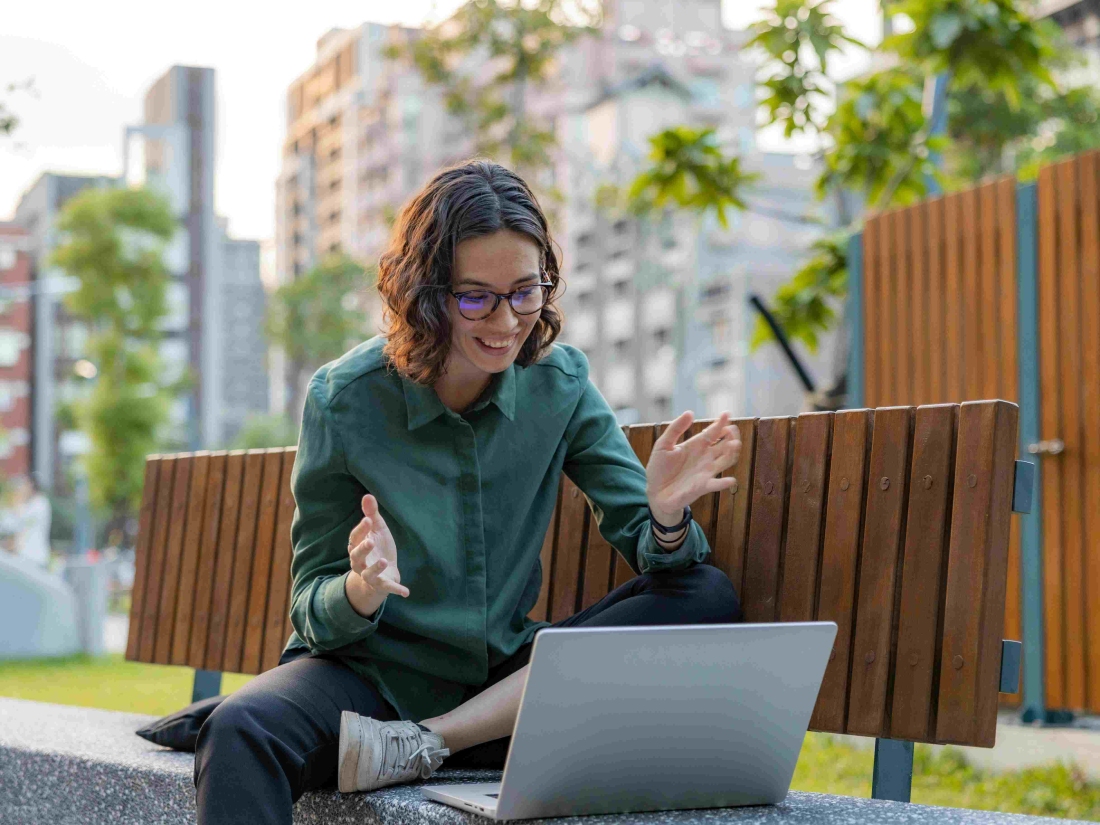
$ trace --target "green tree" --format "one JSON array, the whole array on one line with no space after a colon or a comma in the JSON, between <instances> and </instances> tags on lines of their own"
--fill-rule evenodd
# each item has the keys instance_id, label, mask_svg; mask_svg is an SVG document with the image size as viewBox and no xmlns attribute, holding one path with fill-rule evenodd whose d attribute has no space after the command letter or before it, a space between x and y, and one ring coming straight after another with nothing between
<instances>
[{"instance_id":1,"label":"green tree","mask_svg":"<svg viewBox=\"0 0 1100 825\"><path fill-rule=\"evenodd\" d=\"M374 271L367 272L358 262L343 254L333 254L325 258L315 267L275 291L269 303L266 330L269 340L283 350L290 365L291 393L288 406L296 420L300 418L302 406L301 389L305 378L323 364L338 357L371 334L364 298L365 292L374 283Z\"/></svg>"},{"instance_id":2,"label":"green tree","mask_svg":"<svg viewBox=\"0 0 1100 825\"><path fill-rule=\"evenodd\" d=\"M473 137L475 151L510 166L546 194L554 194L549 180L556 140L552 119L534 114L528 105L528 92L551 81L557 69L557 58L561 49L585 32L593 31L602 18L599 0L536 0L532 2L509 2L505 0L468 0L446 21L428 29L406 46L391 49L390 58L410 60L427 84L440 88L449 113L463 122Z\"/></svg>"},{"instance_id":3,"label":"green tree","mask_svg":"<svg viewBox=\"0 0 1100 825\"><path fill-rule=\"evenodd\" d=\"M88 435L92 446L83 459L93 506L110 511L114 524L122 524L140 503L145 455L156 451L172 398L181 390L181 384L164 382L164 365L158 351L169 275L163 261L163 250L178 228L168 203L159 196L142 189L85 190L67 203L57 222L62 241L53 254L52 263L79 280L80 287L65 297L66 309L88 326L87 356L95 368L95 378L85 395L72 403L71 412L76 426Z\"/></svg>"},{"instance_id":4,"label":"green tree","mask_svg":"<svg viewBox=\"0 0 1100 825\"><path fill-rule=\"evenodd\" d=\"M254 449L283 447L296 445L298 440L298 428L288 417L280 415L253 415L248 417L230 446L230 449Z\"/></svg>"},{"instance_id":5,"label":"green tree","mask_svg":"<svg viewBox=\"0 0 1100 825\"><path fill-rule=\"evenodd\" d=\"M11 107L9 100L0 97L0 136L10 136L14 133L20 122L19 117ZM24 81L7 83L3 90L6 98L14 94L23 93L37 97L34 79L30 78Z\"/></svg>"}]
</instances>

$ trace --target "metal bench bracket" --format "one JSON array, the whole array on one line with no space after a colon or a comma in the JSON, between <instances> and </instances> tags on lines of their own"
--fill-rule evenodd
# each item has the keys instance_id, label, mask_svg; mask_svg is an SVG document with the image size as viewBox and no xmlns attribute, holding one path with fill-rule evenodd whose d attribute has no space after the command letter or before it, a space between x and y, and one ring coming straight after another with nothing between
<instances>
[{"instance_id":1,"label":"metal bench bracket","mask_svg":"<svg viewBox=\"0 0 1100 825\"><path fill-rule=\"evenodd\" d=\"M192 703L216 696L221 692L222 672L196 669L194 675Z\"/></svg>"},{"instance_id":2,"label":"metal bench bracket","mask_svg":"<svg viewBox=\"0 0 1100 825\"><path fill-rule=\"evenodd\" d=\"M1022 642L1013 640L1002 640L1002 653L999 690L1002 693L1017 693L1020 688L1020 678L1022 651Z\"/></svg>"},{"instance_id":3,"label":"metal bench bracket","mask_svg":"<svg viewBox=\"0 0 1100 825\"><path fill-rule=\"evenodd\" d=\"M1016 460L1012 504L1013 512L1026 514L1031 512L1035 485L1035 464L1031 462Z\"/></svg>"},{"instance_id":4,"label":"metal bench bracket","mask_svg":"<svg viewBox=\"0 0 1100 825\"><path fill-rule=\"evenodd\" d=\"M910 802L913 770L914 742L879 738L875 742L873 775L872 782L872 798L904 802Z\"/></svg>"}]
</instances>

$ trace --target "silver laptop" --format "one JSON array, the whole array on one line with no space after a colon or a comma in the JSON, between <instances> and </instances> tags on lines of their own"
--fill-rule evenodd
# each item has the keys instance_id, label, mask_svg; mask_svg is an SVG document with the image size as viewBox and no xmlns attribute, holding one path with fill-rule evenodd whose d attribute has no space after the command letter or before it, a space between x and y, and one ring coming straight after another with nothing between
<instances>
[{"instance_id":1,"label":"silver laptop","mask_svg":"<svg viewBox=\"0 0 1100 825\"><path fill-rule=\"evenodd\" d=\"M548 629L538 634L501 783L422 785L421 792L428 798L499 820L779 803L786 796L838 626L832 622L797 623Z\"/></svg>"}]
</instances>

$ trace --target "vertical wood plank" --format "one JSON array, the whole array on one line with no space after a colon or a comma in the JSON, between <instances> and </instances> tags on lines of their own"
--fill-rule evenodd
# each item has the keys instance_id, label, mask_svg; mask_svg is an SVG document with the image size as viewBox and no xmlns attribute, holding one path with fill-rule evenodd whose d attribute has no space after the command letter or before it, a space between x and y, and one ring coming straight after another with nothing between
<instances>
[{"instance_id":1,"label":"vertical wood plank","mask_svg":"<svg viewBox=\"0 0 1100 825\"><path fill-rule=\"evenodd\" d=\"M179 597L180 583L179 576L186 521L186 517L190 487L189 480L194 461L193 454L183 454L177 460L174 467L173 492L169 517L168 534L164 557L163 583L157 621L157 630L153 661L159 664L167 664L170 658L176 606Z\"/></svg>"},{"instance_id":2,"label":"vertical wood plank","mask_svg":"<svg viewBox=\"0 0 1100 825\"><path fill-rule=\"evenodd\" d=\"M995 735L1009 530L1018 408L1008 402L970 402L960 407L948 561L936 733L939 741L992 747Z\"/></svg>"},{"instance_id":3,"label":"vertical wood plank","mask_svg":"<svg viewBox=\"0 0 1100 825\"><path fill-rule=\"evenodd\" d=\"M981 399L991 399L1000 397L1000 374L1003 368L1001 360L1000 292L1015 292L1015 281L1002 285L999 281L1000 263L999 259L997 181L983 184L978 191L980 203L980 304L974 309L980 320L981 337L984 348L981 371L982 381Z\"/></svg>"},{"instance_id":4,"label":"vertical wood plank","mask_svg":"<svg viewBox=\"0 0 1100 825\"><path fill-rule=\"evenodd\" d=\"M881 385L879 374L882 351L880 339L879 315L880 307L878 296L881 280L880 250L881 244L881 217L873 214L865 220L863 235L864 259L864 296L863 321L866 337L864 351L865 400L868 405L875 406L880 403Z\"/></svg>"},{"instance_id":5,"label":"vertical wood plank","mask_svg":"<svg viewBox=\"0 0 1100 825\"><path fill-rule=\"evenodd\" d=\"M596 603L609 593L613 573L616 551L601 534L595 521L594 516L590 510L588 518L589 524L586 549L583 555L584 560L583 581L580 606L582 610ZM622 426L624 437L628 437L629 427Z\"/></svg>"},{"instance_id":6,"label":"vertical wood plank","mask_svg":"<svg viewBox=\"0 0 1100 825\"><path fill-rule=\"evenodd\" d=\"M776 621L778 589L788 494L788 459L792 419L788 417L760 418L757 423L752 509L743 584L742 604L745 621L754 622Z\"/></svg>"},{"instance_id":7,"label":"vertical wood plank","mask_svg":"<svg viewBox=\"0 0 1100 825\"><path fill-rule=\"evenodd\" d=\"M140 648L145 594L150 563L150 551L154 529L153 519L155 510L159 472L162 460L160 455L151 455L146 458L144 470L142 500L139 513L139 525L136 539L134 580L131 590L131 602L127 644L125 659L137 661Z\"/></svg>"},{"instance_id":8,"label":"vertical wood plank","mask_svg":"<svg viewBox=\"0 0 1100 825\"><path fill-rule=\"evenodd\" d=\"M1060 303L1058 276L1058 229L1054 166L1040 167L1037 187L1038 203L1038 293L1040 380L1042 399L1040 406L1041 438L1046 439L1061 437L1061 383L1059 375L1060 349L1059 331ZM1065 702L1062 535L1062 477L1055 460L1045 460L1041 467L1042 501L1043 511L1042 526L1044 613L1045 695L1046 705L1051 708L1066 708Z\"/></svg>"},{"instance_id":9,"label":"vertical wood plank","mask_svg":"<svg viewBox=\"0 0 1100 825\"><path fill-rule=\"evenodd\" d=\"M628 440L643 467L647 465L657 436L658 425L646 423L629 426ZM616 554L612 587L616 588L631 580L635 575L631 566L627 564L620 554Z\"/></svg>"},{"instance_id":10,"label":"vertical wood plank","mask_svg":"<svg viewBox=\"0 0 1100 825\"><path fill-rule=\"evenodd\" d=\"M847 733L882 737L890 728L889 714L893 648L896 630L896 597L906 510L912 419L913 409L908 407L876 409L868 476L867 498L857 598L856 625L853 643Z\"/></svg>"},{"instance_id":11,"label":"vertical wood plank","mask_svg":"<svg viewBox=\"0 0 1100 825\"><path fill-rule=\"evenodd\" d=\"M867 409L836 412L834 420L817 615L818 620L836 622L838 629L810 724L814 730L841 733L845 731L851 642L854 623L855 596L867 479L867 466L872 436L873 412Z\"/></svg>"},{"instance_id":12,"label":"vertical wood plank","mask_svg":"<svg viewBox=\"0 0 1100 825\"><path fill-rule=\"evenodd\" d=\"M712 552L711 563L726 573L735 586L740 600L743 590L743 571L753 485L752 469L755 450L756 418L734 420L740 431L742 449L738 461L721 475L735 477L738 484L720 493L716 523L716 539Z\"/></svg>"},{"instance_id":13,"label":"vertical wood plank","mask_svg":"<svg viewBox=\"0 0 1100 825\"><path fill-rule=\"evenodd\" d=\"M204 670L223 670L226 635L233 583L234 560L240 516L242 487L245 459L245 450L229 451L226 462L224 493L218 540L218 550L216 562L213 594L211 601L208 637L206 647Z\"/></svg>"},{"instance_id":14,"label":"vertical wood plank","mask_svg":"<svg viewBox=\"0 0 1100 825\"><path fill-rule=\"evenodd\" d=\"M944 282L945 275L944 258L944 201L941 196L928 202L927 214L928 324L927 352L928 370L928 403L942 403L947 401L945 387L946 383L944 349L947 295Z\"/></svg>"},{"instance_id":15,"label":"vertical wood plank","mask_svg":"<svg viewBox=\"0 0 1100 825\"><path fill-rule=\"evenodd\" d=\"M196 573L195 598L187 665L200 670L204 667L212 599L215 586L215 576L223 494L226 471L227 451L218 451L210 454L208 465L199 561Z\"/></svg>"},{"instance_id":16,"label":"vertical wood plank","mask_svg":"<svg viewBox=\"0 0 1100 825\"><path fill-rule=\"evenodd\" d=\"M582 563L582 550L586 544L589 512L586 501L580 490L571 479L566 478L562 493L556 550L553 561L553 581L550 599L550 621L556 622L575 614L579 594L578 587Z\"/></svg>"},{"instance_id":17,"label":"vertical wood plank","mask_svg":"<svg viewBox=\"0 0 1100 825\"><path fill-rule=\"evenodd\" d=\"M912 329L909 346L912 360L912 382L913 392L908 403L931 403L929 344L930 298L931 293L928 275L928 263L929 253L927 236L928 202L924 201L908 209L911 270L911 307Z\"/></svg>"},{"instance_id":18,"label":"vertical wood plank","mask_svg":"<svg viewBox=\"0 0 1100 825\"><path fill-rule=\"evenodd\" d=\"M263 450L248 450L245 456L237 534L234 553L232 586L230 592L224 651L221 670L228 672L240 672L246 621L252 582L252 567L254 555L254 547L260 503L263 465L265 456Z\"/></svg>"},{"instance_id":19,"label":"vertical wood plank","mask_svg":"<svg viewBox=\"0 0 1100 825\"><path fill-rule=\"evenodd\" d=\"M940 652L940 607L943 602L950 495L953 478L957 405L919 406L915 416L913 454L910 475L908 509L901 576L901 588L890 734L891 738L926 742L934 733L935 688Z\"/></svg>"},{"instance_id":20,"label":"vertical wood plank","mask_svg":"<svg viewBox=\"0 0 1100 825\"><path fill-rule=\"evenodd\" d=\"M953 401L962 400L965 396L964 325L968 320L964 311L963 289L964 281L963 263L961 257L961 193L952 193L944 197L944 248L946 323L944 346L946 385L946 400Z\"/></svg>"},{"instance_id":21,"label":"vertical wood plank","mask_svg":"<svg viewBox=\"0 0 1100 825\"><path fill-rule=\"evenodd\" d=\"M1100 404L1100 284L1100 152L1094 151L1080 156L1082 330L1091 331L1082 338L1082 408L1091 413L1093 424L1085 426L1083 447L1085 535L1091 539L1085 554L1085 582L1087 629L1086 671L1088 675L1087 708L1093 713L1100 713L1100 539L1100 452L1100 430L1095 423Z\"/></svg>"},{"instance_id":22,"label":"vertical wood plank","mask_svg":"<svg viewBox=\"0 0 1100 825\"><path fill-rule=\"evenodd\" d=\"M187 661L196 592L196 577L201 545L205 498L210 456L207 451L192 454L186 521L179 573L178 600L172 637L170 660L172 664L186 665Z\"/></svg>"},{"instance_id":23,"label":"vertical wood plank","mask_svg":"<svg viewBox=\"0 0 1100 825\"><path fill-rule=\"evenodd\" d=\"M1086 707L1085 652L1080 640L1085 639L1084 592L1083 584L1084 564L1082 495L1083 473L1082 458L1083 426L1081 385L1082 373L1081 344L1081 278L1078 243L1079 235L1079 204L1077 188L1080 171L1075 158L1056 165L1059 203L1059 286L1061 301L1059 320L1061 343L1059 362L1062 398L1062 437L1066 450L1058 458L1063 477L1063 543L1065 626L1067 643L1064 649L1066 661L1066 700L1070 709L1079 710ZM1092 410L1094 427L1096 412Z\"/></svg>"},{"instance_id":24,"label":"vertical wood plank","mask_svg":"<svg viewBox=\"0 0 1100 825\"><path fill-rule=\"evenodd\" d=\"M703 530L710 547L714 547L715 521L717 510L717 493L710 493L702 496L690 504L694 520ZM695 420L681 441L695 436L713 423L714 418ZM658 437L668 425L664 424L659 428Z\"/></svg>"},{"instance_id":25,"label":"vertical wood plank","mask_svg":"<svg viewBox=\"0 0 1100 825\"><path fill-rule=\"evenodd\" d=\"M153 663L158 619L164 581L164 570L172 503L172 490L177 460L175 454L161 458L156 502L153 517L153 533L149 556L149 568L146 580L138 661Z\"/></svg>"},{"instance_id":26,"label":"vertical wood plank","mask_svg":"<svg viewBox=\"0 0 1100 825\"><path fill-rule=\"evenodd\" d=\"M962 252L963 312L966 317L963 333L964 348L962 354L965 361L964 373L965 379L963 400L975 400L983 398L983 382L982 369L985 359L985 343L981 320L980 235L980 202L977 189L971 188L960 192L962 208Z\"/></svg>"},{"instance_id":27,"label":"vertical wood plank","mask_svg":"<svg viewBox=\"0 0 1100 825\"><path fill-rule=\"evenodd\" d=\"M560 514L564 481L564 476L558 487L554 510L544 538L540 554L540 562L542 574L539 597L529 616L533 621L547 621L549 613L549 595L551 590L552 580L554 551L557 533L557 526Z\"/></svg>"},{"instance_id":28,"label":"vertical wood plank","mask_svg":"<svg viewBox=\"0 0 1100 825\"><path fill-rule=\"evenodd\" d=\"M895 324L894 362L895 376L895 398L887 403L896 404L912 404L914 395L913 376L913 356L914 344L912 322L914 297L911 278L909 225L908 216L912 209L898 209L891 213L892 221L892 232L895 248L895 265L892 273L894 285L892 316Z\"/></svg>"},{"instance_id":29,"label":"vertical wood plank","mask_svg":"<svg viewBox=\"0 0 1100 825\"><path fill-rule=\"evenodd\" d=\"M273 557L268 588L269 592L263 642L264 650L260 670L265 671L276 666L289 636L285 629L288 622L288 607L291 585L291 565L293 552L291 529L295 507L291 483L291 476L296 455L296 448L288 448L284 451L275 529Z\"/></svg>"},{"instance_id":30,"label":"vertical wood plank","mask_svg":"<svg viewBox=\"0 0 1100 825\"><path fill-rule=\"evenodd\" d=\"M819 576L819 566L825 508L833 412L804 413L798 417L795 430L785 545L782 563L778 615L780 621L812 621L815 614Z\"/></svg>"},{"instance_id":31,"label":"vertical wood plank","mask_svg":"<svg viewBox=\"0 0 1100 825\"><path fill-rule=\"evenodd\" d=\"M273 562L275 532L282 481L282 465L285 452L281 447L264 451L260 500L253 551L251 582L245 625L245 635L241 663L241 672L252 674L261 672L261 660L263 649L263 635L267 619L268 590Z\"/></svg>"},{"instance_id":32,"label":"vertical wood plank","mask_svg":"<svg viewBox=\"0 0 1100 825\"><path fill-rule=\"evenodd\" d=\"M893 213L886 213L882 218L880 241L880 287L878 291L880 322L879 336L880 360L879 382L881 399L877 404L897 404L899 394L898 373L894 355L898 350L900 342L896 316L897 296L897 256L898 238Z\"/></svg>"}]
</instances>

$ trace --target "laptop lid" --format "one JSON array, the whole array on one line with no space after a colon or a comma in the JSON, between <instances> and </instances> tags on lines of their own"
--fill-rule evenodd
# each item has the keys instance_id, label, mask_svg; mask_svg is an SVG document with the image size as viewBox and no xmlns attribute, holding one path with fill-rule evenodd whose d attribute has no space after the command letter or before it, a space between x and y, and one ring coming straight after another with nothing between
<instances>
[{"instance_id":1,"label":"laptop lid","mask_svg":"<svg viewBox=\"0 0 1100 825\"><path fill-rule=\"evenodd\" d=\"M502 781L495 818L508 819L776 803L786 796L836 632L834 622L549 629L538 634Z\"/></svg>"}]
</instances>

